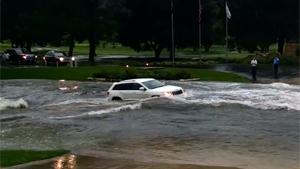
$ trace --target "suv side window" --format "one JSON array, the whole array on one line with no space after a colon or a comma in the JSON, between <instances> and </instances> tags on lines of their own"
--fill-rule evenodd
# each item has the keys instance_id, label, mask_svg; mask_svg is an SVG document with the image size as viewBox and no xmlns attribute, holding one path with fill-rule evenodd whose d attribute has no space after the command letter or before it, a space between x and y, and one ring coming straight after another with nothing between
<instances>
[{"instance_id":1,"label":"suv side window","mask_svg":"<svg viewBox=\"0 0 300 169\"><path fill-rule=\"evenodd\" d=\"M112 90L125 90L126 86L125 85L127 84L117 84L117 86L116 84Z\"/></svg>"},{"instance_id":2,"label":"suv side window","mask_svg":"<svg viewBox=\"0 0 300 169\"><path fill-rule=\"evenodd\" d=\"M130 87L132 91L133 90L139 90L140 87L142 87L140 84L136 83L132 83Z\"/></svg>"},{"instance_id":3,"label":"suv side window","mask_svg":"<svg viewBox=\"0 0 300 169\"><path fill-rule=\"evenodd\" d=\"M114 86L113 90L139 90L140 87L142 87L140 84L136 83L124 83L122 84L118 84Z\"/></svg>"}]
</instances>

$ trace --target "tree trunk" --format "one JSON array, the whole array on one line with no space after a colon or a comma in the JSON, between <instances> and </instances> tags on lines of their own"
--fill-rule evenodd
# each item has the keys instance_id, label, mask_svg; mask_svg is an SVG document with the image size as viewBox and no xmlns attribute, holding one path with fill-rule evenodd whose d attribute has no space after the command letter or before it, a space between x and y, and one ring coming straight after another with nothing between
<instances>
[{"instance_id":1,"label":"tree trunk","mask_svg":"<svg viewBox=\"0 0 300 169\"><path fill-rule=\"evenodd\" d=\"M32 45L31 41L27 41L26 44L26 50L31 53L31 49Z\"/></svg>"},{"instance_id":2,"label":"tree trunk","mask_svg":"<svg viewBox=\"0 0 300 169\"><path fill-rule=\"evenodd\" d=\"M155 57L156 60L159 60L160 59L160 55L163 49L162 47L158 47L154 49Z\"/></svg>"},{"instance_id":3,"label":"tree trunk","mask_svg":"<svg viewBox=\"0 0 300 169\"><path fill-rule=\"evenodd\" d=\"M278 40L278 51L282 56L283 52L284 44L285 44L284 37L282 36L280 36Z\"/></svg>"},{"instance_id":4,"label":"tree trunk","mask_svg":"<svg viewBox=\"0 0 300 169\"><path fill-rule=\"evenodd\" d=\"M74 38L72 35L69 40L69 47L68 56L71 56L69 57L73 56L73 52L75 45Z\"/></svg>"},{"instance_id":5,"label":"tree trunk","mask_svg":"<svg viewBox=\"0 0 300 169\"><path fill-rule=\"evenodd\" d=\"M96 23L97 19L96 17L96 13L98 2L97 0L89 0L88 3L88 12L89 22L88 20L89 28L89 39L88 37L89 43L89 61L91 65L95 65L95 60L94 58L96 54L95 52L96 48Z\"/></svg>"},{"instance_id":6,"label":"tree trunk","mask_svg":"<svg viewBox=\"0 0 300 169\"><path fill-rule=\"evenodd\" d=\"M205 53L208 53L210 49L210 47L211 46L207 45L205 47Z\"/></svg>"},{"instance_id":7,"label":"tree trunk","mask_svg":"<svg viewBox=\"0 0 300 169\"><path fill-rule=\"evenodd\" d=\"M95 65L95 58L94 60L96 53L95 54L96 47L96 43L94 35L94 33L91 33L89 40L89 61L91 65Z\"/></svg>"}]
</instances>

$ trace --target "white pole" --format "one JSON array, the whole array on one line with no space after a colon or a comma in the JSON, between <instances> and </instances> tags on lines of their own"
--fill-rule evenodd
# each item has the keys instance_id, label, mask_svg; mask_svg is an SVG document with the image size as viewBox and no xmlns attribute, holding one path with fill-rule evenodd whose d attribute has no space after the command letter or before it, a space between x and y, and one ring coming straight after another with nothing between
<instances>
[{"instance_id":1,"label":"white pole","mask_svg":"<svg viewBox=\"0 0 300 169\"><path fill-rule=\"evenodd\" d=\"M225 45L226 51L226 63L228 60L228 24L227 9L227 0L225 2L225 11L226 25L226 47Z\"/></svg>"},{"instance_id":2,"label":"white pole","mask_svg":"<svg viewBox=\"0 0 300 169\"><path fill-rule=\"evenodd\" d=\"M198 21L199 26L198 24L199 28L199 52L198 50L199 54L199 58L201 58L201 46L202 48L201 39L201 22L202 18L201 17L202 11L202 7L201 0L199 0L199 15L198 18L199 16Z\"/></svg>"}]
</instances>

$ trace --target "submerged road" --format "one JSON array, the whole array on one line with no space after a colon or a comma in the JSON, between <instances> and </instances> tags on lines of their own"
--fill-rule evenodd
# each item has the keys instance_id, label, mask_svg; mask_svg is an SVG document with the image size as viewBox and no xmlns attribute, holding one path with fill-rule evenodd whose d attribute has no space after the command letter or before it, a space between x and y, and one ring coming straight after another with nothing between
<instances>
[{"instance_id":1,"label":"submerged road","mask_svg":"<svg viewBox=\"0 0 300 169\"><path fill-rule=\"evenodd\" d=\"M68 87L75 90L62 90L59 81L41 80L1 80L0 100L1 144L1 149L69 149L81 159L87 156L91 158L103 157L112 159L131 160L138 161L142 168L148 168L143 164L148 162L155 163L207 165L214 166L229 166L250 169L292 169L300 167L300 147L299 143L300 135L300 86L282 83L256 84L166 81L166 83L181 86L187 91L187 98L160 98L148 100L125 102L110 102L106 100L106 91L112 83L94 82L66 82ZM118 162L116 166L125 165Z\"/></svg>"}]
</instances>

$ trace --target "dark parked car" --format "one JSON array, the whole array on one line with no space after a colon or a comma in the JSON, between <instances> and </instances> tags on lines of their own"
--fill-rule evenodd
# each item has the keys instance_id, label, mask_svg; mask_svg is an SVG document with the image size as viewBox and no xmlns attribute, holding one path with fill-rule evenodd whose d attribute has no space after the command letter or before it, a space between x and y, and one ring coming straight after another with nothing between
<instances>
[{"instance_id":1,"label":"dark parked car","mask_svg":"<svg viewBox=\"0 0 300 169\"><path fill-rule=\"evenodd\" d=\"M44 57L43 58L46 66L47 65L53 64L58 65L66 65L70 63L71 61L75 61L75 57L70 57L65 54L65 52L57 51L49 51L49 53L48 51Z\"/></svg>"},{"instance_id":2,"label":"dark parked car","mask_svg":"<svg viewBox=\"0 0 300 169\"><path fill-rule=\"evenodd\" d=\"M37 56L33 54L30 54L26 49L18 48L11 48L13 49L8 49L4 52L7 54L8 54L8 61L9 61L16 64L36 64L36 62Z\"/></svg>"}]
</instances>

